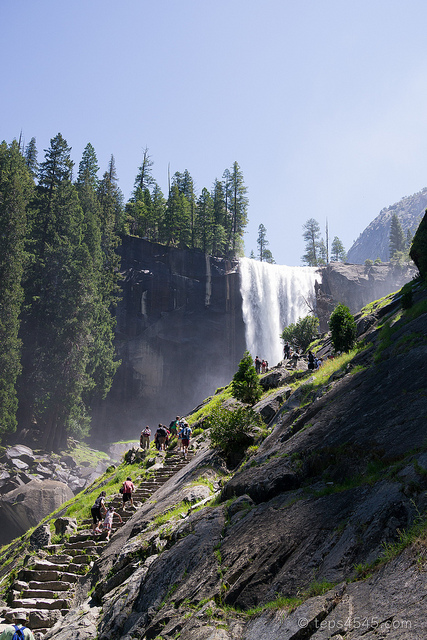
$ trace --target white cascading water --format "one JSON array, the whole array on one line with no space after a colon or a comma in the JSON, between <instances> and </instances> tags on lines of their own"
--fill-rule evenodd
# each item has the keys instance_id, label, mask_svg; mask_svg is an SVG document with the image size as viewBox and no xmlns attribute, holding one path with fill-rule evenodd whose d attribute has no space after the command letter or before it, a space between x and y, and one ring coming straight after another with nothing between
<instances>
[{"instance_id":1,"label":"white cascading water","mask_svg":"<svg viewBox=\"0 0 427 640\"><path fill-rule=\"evenodd\" d=\"M310 310L309 303L313 304L316 281L320 281L321 277L315 267L293 267L266 263L247 258L241 258L239 262L243 317L245 325L246 347L254 359L256 355L268 362L270 367L276 365L283 357L283 345L280 335L284 327L309 314Z\"/></svg>"}]
</instances>

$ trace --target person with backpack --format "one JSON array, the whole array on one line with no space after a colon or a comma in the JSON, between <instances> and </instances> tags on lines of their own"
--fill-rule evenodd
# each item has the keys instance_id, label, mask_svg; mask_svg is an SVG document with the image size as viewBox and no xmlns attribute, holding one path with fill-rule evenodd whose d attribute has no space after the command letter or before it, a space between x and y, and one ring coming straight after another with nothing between
<instances>
[{"instance_id":1,"label":"person with backpack","mask_svg":"<svg viewBox=\"0 0 427 640\"><path fill-rule=\"evenodd\" d=\"M192 432L191 428L185 420L182 427L182 428L179 435L180 435L181 439L182 447L183 454L185 459L187 459L188 450L190 438Z\"/></svg>"},{"instance_id":2,"label":"person with backpack","mask_svg":"<svg viewBox=\"0 0 427 640\"><path fill-rule=\"evenodd\" d=\"M180 418L179 416L176 416L176 419L171 422L170 425L170 432L172 437L176 437L177 436Z\"/></svg>"},{"instance_id":3,"label":"person with backpack","mask_svg":"<svg viewBox=\"0 0 427 640\"><path fill-rule=\"evenodd\" d=\"M130 502L131 506L133 506L133 499L132 494L135 490L135 487L132 481L131 477L127 477L126 481L123 482L122 488L123 508L124 508L127 502Z\"/></svg>"},{"instance_id":4,"label":"person with backpack","mask_svg":"<svg viewBox=\"0 0 427 640\"><path fill-rule=\"evenodd\" d=\"M96 500L94 504L91 509L91 514L93 519L92 530L95 533L100 533L99 525L102 521L102 519L106 512L105 502L106 492L102 491Z\"/></svg>"},{"instance_id":5,"label":"person with backpack","mask_svg":"<svg viewBox=\"0 0 427 640\"><path fill-rule=\"evenodd\" d=\"M156 438L159 451L166 450L167 429L161 424L160 423L156 432L157 438Z\"/></svg>"},{"instance_id":6,"label":"person with backpack","mask_svg":"<svg viewBox=\"0 0 427 640\"><path fill-rule=\"evenodd\" d=\"M8 624L5 626L0 634L0 640L34 640L34 636L32 632L29 628L25 626L26 622L26 614L18 612L13 616L14 624Z\"/></svg>"},{"instance_id":7,"label":"person with backpack","mask_svg":"<svg viewBox=\"0 0 427 640\"><path fill-rule=\"evenodd\" d=\"M151 430L149 426L147 425L143 431L141 431L140 442L140 447L144 450L149 449L150 444Z\"/></svg>"}]
</instances>

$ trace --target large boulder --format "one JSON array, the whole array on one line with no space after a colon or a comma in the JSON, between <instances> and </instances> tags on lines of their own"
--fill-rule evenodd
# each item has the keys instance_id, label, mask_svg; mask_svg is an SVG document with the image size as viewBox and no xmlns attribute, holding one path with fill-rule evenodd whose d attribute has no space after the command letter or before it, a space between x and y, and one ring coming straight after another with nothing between
<instances>
[{"instance_id":1,"label":"large boulder","mask_svg":"<svg viewBox=\"0 0 427 640\"><path fill-rule=\"evenodd\" d=\"M73 493L67 485L61 482L50 480L33 480L28 483L3 495L0 501L0 521L2 525L0 529L0 544L6 544L16 537L21 535L31 528L38 524L41 520L54 511L64 503L73 497Z\"/></svg>"}]
</instances>

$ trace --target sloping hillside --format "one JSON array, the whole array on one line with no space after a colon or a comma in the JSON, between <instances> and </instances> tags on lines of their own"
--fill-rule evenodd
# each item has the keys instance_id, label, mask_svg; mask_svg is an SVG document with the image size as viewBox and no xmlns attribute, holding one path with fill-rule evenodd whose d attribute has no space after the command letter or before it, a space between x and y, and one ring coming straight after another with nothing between
<instances>
[{"instance_id":1,"label":"sloping hillside","mask_svg":"<svg viewBox=\"0 0 427 640\"><path fill-rule=\"evenodd\" d=\"M423 215L427 206L427 187L419 192L411 196L404 197L398 202L382 210L377 216L360 235L349 250L347 256L348 263L363 264L367 258L373 260L379 258L383 261L389 261L389 245L390 225L393 214L397 215L405 234L408 229L414 234Z\"/></svg>"},{"instance_id":2,"label":"sloping hillside","mask_svg":"<svg viewBox=\"0 0 427 640\"><path fill-rule=\"evenodd\" d=\"M402 310L400 293L370 305L357 318L360 343L355 351L327 361L315 374L281 367L273 372L285 399L270 424L268 436L249 449L246 459L235 469L227 469L223 458L209 448L208 432L196 436L193 460L155 491L117 532L79 584L69 612L44 636L57 640L175 639L268 640L342 639L424 638L426 633L427 453L425 434L427 403L427 294L425 285L406 285L404 300L409 309ZM211 489L211 503L201 499L203 487ZM327 354L328 342L317 348Z\"/></svg>"}]
</instances>

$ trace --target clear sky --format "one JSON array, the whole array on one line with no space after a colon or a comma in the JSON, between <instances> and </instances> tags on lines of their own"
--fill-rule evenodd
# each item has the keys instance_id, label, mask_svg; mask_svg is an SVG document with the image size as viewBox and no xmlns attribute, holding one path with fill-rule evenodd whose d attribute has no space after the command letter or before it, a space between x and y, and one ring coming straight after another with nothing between
<instances>
[{"instance_id":1,"label":"clear sky","mask_svg":"<svg viewBox=\"0 0 427 640\"><path fill-rule=\"evenodd\" d=\"M166 195L169 162L171 174L188 169L199 193L238 161L248 189L250 221L245 236L246 255L256 248L258 224L264 223L273 256L279 264L298 265L304 250L301 225L312 216L324 227L328 218L330 240L337 234L347 249L383 208L427 186L427 3L423 0L187 0L0 0L1 54L0 138L10 142L22 132L26 143L35 136L41 162L50 140L60 131L70 145L77 170L85 144L92 142L103 174L113 153L122 191L127 201L146 146L154 163L152 173Z\"/></svg>"}]
</instances>

